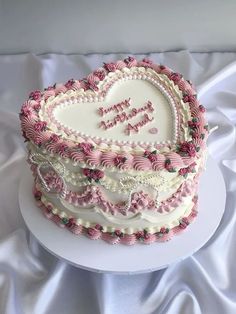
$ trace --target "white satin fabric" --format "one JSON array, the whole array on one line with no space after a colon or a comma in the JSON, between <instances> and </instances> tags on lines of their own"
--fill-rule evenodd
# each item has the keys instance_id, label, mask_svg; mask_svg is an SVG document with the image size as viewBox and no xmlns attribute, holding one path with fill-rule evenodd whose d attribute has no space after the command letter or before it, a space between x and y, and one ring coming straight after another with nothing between
<instances>
[{"instance_id":1,"label":"white satin fabric","mask_svg":"<svg viewBox=\"0 0 236 314\"><path fill-rule=\"evenodd\" d=\"M37 56L29 54L9 56L0 56L0 198L0 314L58 314L62 313L73 314L190 314L236 314L236 273L235 268L236 252L235 248L236 226L236 150L235 146L236 100L236 53L190 53L182 50L181 52L155 53L149 55L154 61L165 64L182 73L184 77L193 81L199 92L200 101L207 107L210 126L218 125L219 129L209 139L210 152L222 168L227 190L227 199L225 213L217 231L207 244L194 255L163 270L145 274L126 276L94 273L75 268L57 259L43 249L27 230L20 214L17 195L21 173L21 168L25 155L24 143L20 133L18 114L21 105L33 89L41 89L57 82L64 82L71 78L81 78L104 62L125 57L125 55L53 55L55 54ZM212 187L214 190L214 178L212 178Z\"/></svg>"}]
</instances>

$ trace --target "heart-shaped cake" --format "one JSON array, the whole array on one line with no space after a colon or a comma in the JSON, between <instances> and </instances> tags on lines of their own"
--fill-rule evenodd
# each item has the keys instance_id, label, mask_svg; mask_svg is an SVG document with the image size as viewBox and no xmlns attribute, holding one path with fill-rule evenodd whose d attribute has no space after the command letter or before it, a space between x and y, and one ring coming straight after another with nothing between
<instances>
[{"instance_id":1,"label":"heart-shaped cake","mask_svg":"<svg viewBox=\"0 0 236 314\"><path fill-rule=\"evenodd\" d=\"M70 79L66 84L56 84L47 88L43 91L33 91L22 107L20 116L23 135L28 143L29 161L35 180L34 195L45 215L59 225L65 227L76 234L85 234L92 239L100 238L111 243L133 244L137 242L149 243L168 240L174 235L184 230L197 214L197 191L199 175L204 168L208 127L204 115L205 109L199 102L192 84L166 66L156 64L146 58L141 61L129 57L122 61L107 63L81 80Z\"/></svg>"}]
</instances>

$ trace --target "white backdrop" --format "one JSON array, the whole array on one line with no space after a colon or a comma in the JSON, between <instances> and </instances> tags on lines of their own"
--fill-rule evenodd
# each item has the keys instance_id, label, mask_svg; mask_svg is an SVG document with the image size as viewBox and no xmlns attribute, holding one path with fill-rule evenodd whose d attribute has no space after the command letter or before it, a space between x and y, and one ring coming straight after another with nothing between
<instances>
[{"instance_id":1,"label":"white backdrop","mask_svg":"<svg viewBox=\"0 0 236 314\"><path fill-rule=\"evenodd\" d=\"M235 28L236 0L198 0L177 0L173 1L167 0L121 0L117 1L107 0L12 0L0 0L0 54L11 54L28 52L39 53L46 53L50 52L59 53L115 53L122 52L143 53L187 49L191 51L232 51L236 49Z\"/></svg>"},{"instance_id":2,"label":"white backdrop","mask_svg":"<svg viewBox=\"0 0 236 314\"><path fill-rule=\"evenodd\" d=\"M236 159L235 136L236 112L235 108L236 98L236 53L190 53L187 51L156 53L148 55L155 61L169 66L194 82L200 92L200 99L207 108L210 125L219 125L219 129L209 139L209 149L212 155L218 162L222 169L226 184L227 198L225 213L217 231L208 243L197 253L183 261L171 266L164 270L142 275L120 276L93 273L75 268L53 257L43 249L28 232L20 215L17 198L18 189L25 152L24 144L20 132L18 114L22 103L33 89L42 88L57 82L66 82L70 77L79 78L84 76L104 62L125 57L125 55L95 54L86 56L76 55L70 56L51 54L38 56L30 54L0 56L0 217L0 314L9 314L129 314L236 314L236 284L235 267L236 253L235 249L236 211ZM214 177L212 179L212 189L214 189ZM144 56L138 55L138 59Z\"/></svg>"}]
</instances>

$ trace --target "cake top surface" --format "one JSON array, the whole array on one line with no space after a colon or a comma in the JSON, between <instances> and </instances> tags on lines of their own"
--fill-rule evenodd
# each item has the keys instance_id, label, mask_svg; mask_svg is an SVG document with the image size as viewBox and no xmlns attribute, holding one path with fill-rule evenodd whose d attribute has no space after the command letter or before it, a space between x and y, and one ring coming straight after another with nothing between
<instances>
[{"instance_id":1,"label":"cake top surface","mask_svg":"<svg viewBox=\"0 0 236 314\"><path fill-rule=\"evenodd\" d=\"M107 63L81 80L70 79L66 84L56 84L47 88L43 92L35 91L31 93L28 100L23 104L20 115L23 134L26 140L37 146L42 147L51 154L56 154L75 163L83 163L93 166L116 168L123 170L131 169L140 170L159 170L163 168L173 171L175 167L181 168L190 164L200 153L205 144L208 133L208 127L204 116L205 108L197 101L196 93L190 82L183 79L182 75L174 72L166 66L156 64L146 58L139 62L131 56L122 61Z\"/></svg>"}]
</instances>

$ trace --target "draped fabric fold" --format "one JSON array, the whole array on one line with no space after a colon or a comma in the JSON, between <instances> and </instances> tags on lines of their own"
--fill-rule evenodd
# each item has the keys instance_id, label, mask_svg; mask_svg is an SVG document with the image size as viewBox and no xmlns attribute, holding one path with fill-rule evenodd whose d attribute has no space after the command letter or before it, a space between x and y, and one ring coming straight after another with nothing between
<instances>
[{"instance_id":1,"label":"draped fabric fold","mask_svg":"<svg viewBox=\"0 0 236 314\"><path fill-rule=\"evenodd\" d=\"M126 54L68 55L47 54L38 56L30 54L0 56L0 215L0 314L58 314L62 313L73 314L116 314L120 313L129 314L208 314L236 313L236 275L235 268L236 252L235 248L236 228L236 135L236 53L190 53L186 51L179 52L151 53L147 56L160 64L165 64L192 81L198 90L198 97L207 110L207 116L211 127L218 126L209 139L209 152L217 161L221 169L226 183L227 197L224 216L217 231L204 247L192 256L163 270L145 274L128 276L94 273L76 268L56 258L46 251L27 230L20 213L18 202L18 189L21 176L21 170L25 157L25 150L23 140L21 136L18 115L21 105L33 89L42 89L57 82L65 82L72 78L82 78L105 62L126 57ZM212 185L209 189L214 188L214 178L212 178ZM138 59L145 55L137 55Z\"/></svg>"}]
</instances>

